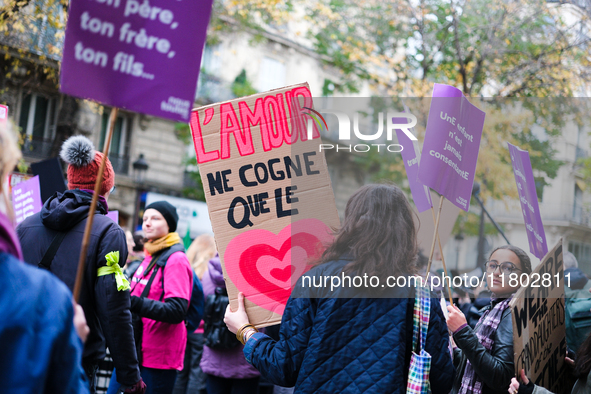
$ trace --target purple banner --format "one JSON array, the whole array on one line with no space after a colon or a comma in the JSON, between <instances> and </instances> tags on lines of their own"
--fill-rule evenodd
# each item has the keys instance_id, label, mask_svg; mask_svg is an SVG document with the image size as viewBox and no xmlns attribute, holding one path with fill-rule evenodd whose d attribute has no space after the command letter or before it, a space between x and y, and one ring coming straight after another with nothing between
<instances>
[{"instance_id":1,"label":"purple banner","mask_svg":"<svg viewBox=\"0 0 591 394\"><path fill-rule=\"evenodd\" d=\"M459 89L451 86L440 84L435 84L430 108L421 160L418 172L418 178L425 185L437 191L455 205L468 212L470 202L475 170L485 117L485 113L470 103Z\"/></svg>"},{"instance_id":2,"label":"purple banner","mask_svg":"<svg viewBox=\"0 0 591 394\"><path fill-rule=\"evenodd\" d=\"M202 53L213 0L71 0L60 77L60 90L64 93L83 98L95 100L103 104L188 123L194 100Z\"/></svg>"},{"instance_id":3,"label":"purple banner","mask_svg":"<svg viewBox=\"0 0 591 394\"><path fill-rule=\"evenodd\" d=\"M530 252L540 259L544 258L548 251L545 234L541 218L534 178L528 151L522 150L512 144L508 143L510 153L521 206L528 237Z\"/></svg>"},{"instance_id":4,"label":"purple banner","mask_svg":"<svg viewBox=\"0 0 591 394\"><path fill-rule=\"evenodd\" d=\"M15 215L15 219L17 226L28 217L33 215L41 211L42 205L40 189L39 176L36 176L28 180L17 184L12 188L12 202Z\"/></svg>"},{"instance_id":5,"label":"purple banner","mask_svg":"<svg viewBox=\"0 0 591 394\"><path fill-rule=\"evenodd\" d=\"M401 129L396 129L396 133L399 144L403 146L401 153L413 199L419 213L426 211L432 207L432 203L429 188L425 186L418 181L419 155L419 150L418 141L412 141ZM404 118L393 118L392 121L395 124L399 124L408 123L408 120ZM409 130L414 134L414 129ZM407 107L404 112L408 112Z\"/></svg>"},{"instance_id":6,"label":"purple banner","mask_svg":"<svg viewBox=\"0 0 591 394\"><path fill-rule=\"evenodd\" d=\"M113 220L115 223L119 224L119 211L115 210L110 210L107 214L106 216Z\"/></svg>"}]
</instances>

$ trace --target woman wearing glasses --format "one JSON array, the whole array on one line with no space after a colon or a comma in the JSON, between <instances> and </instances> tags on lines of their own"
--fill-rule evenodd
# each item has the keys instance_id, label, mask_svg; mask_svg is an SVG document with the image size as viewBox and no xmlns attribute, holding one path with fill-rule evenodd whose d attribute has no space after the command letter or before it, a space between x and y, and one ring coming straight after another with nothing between
<instances>
[{"instance_id":1,"label":"woman wearing glasses","mask_svg":"<svg viewBox=\"0 0 591 394\"><path fill-rule=\"evenodd\" d=\"M509 303L514 293L519 289L519 285L511 286L517 281L509 281L509 275L513 273L520 275L524 273L528 274L532 272L530 259L522 249L509 245L505 245L497 248L493 251L486 265L488 287L493 294L490 305L486 307L482 316L473 330L467 325L465 315L455 306L448 306L449 316L447 320L448 327L453 336L456 347L454 349L454 363L457 372L451 394L491 394L506 394L511 379L514 375L513 333L511 313Z\"/></svg>"}]
</instances>

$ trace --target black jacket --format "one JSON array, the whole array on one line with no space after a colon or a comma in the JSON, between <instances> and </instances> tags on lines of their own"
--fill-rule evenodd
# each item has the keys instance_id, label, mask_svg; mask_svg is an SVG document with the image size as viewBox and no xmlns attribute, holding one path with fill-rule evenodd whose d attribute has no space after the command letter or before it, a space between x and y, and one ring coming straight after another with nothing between
<instances>
[{"instance_id":1,"label":"black jacket","mask_svg":"<svg viewBox=\"0 0 591 394\"><path fill-rule=\"evenodd\" d=\"M477 375L484 384L482 394L506 394L514 373L513 332L511 309L507 308L503 313L499 324L495 333L493 349L489 353L479 341L473 329L468 325L454 334L453 338L458 348L454 349L454 363L457 372L455 376L452 390L450 394L455 394L459 392L467 361L469 359ZM485 308L490 308L495 305L492 304ZM477 327L481 324L479 320Z\"/></svg>"},{"instance_id":2,"label":"black jacket","mask_svg":"<svg viewBox=\"0 0 591 394\"><path fill-rule=\"evenodd\" d=\"M131 323L130 302L130 291L118 291L114 275L97 276L98 268L106 265L105 255L113 251L120 251L119 264L123 266L127 258L126 238L122 228L105 215L107 209L99 202L97 206L87 252L85 273L79 303L83 307L90 332L84 348L83 359L84 363L95 363L104 358L108 346L116 368L118 381L125 386L133 385L140 380L140 376ZM18 226L17 231L23 249L24 261L37 267L57 232L62 231L67 232L52 262L50 270L72 290L74 286L78 262L92 194L78 190L70 190L63 193L55 193L44 205L41 212L28 218Z\"/></svg>"}]
</instances>

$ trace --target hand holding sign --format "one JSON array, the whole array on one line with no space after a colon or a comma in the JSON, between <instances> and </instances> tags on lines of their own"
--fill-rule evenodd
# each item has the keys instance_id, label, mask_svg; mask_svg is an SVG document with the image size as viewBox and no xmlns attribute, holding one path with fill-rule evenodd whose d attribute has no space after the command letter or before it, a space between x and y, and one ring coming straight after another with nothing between
<instances>
[{"instance_id":1,"label":"hand holding sign","mask_svg":"<svg viewBox=\"0 0 591 394\"><path fill-rule=\"evenodd\" d=\"M228 305L225 314L224 318L224 322L232 333L236 334L238 330L246 324L250 323L244 304L244 295L241 291L238 294L238 306L236 311L232 311L231 305Z\"/></svg>"}]
</instances>

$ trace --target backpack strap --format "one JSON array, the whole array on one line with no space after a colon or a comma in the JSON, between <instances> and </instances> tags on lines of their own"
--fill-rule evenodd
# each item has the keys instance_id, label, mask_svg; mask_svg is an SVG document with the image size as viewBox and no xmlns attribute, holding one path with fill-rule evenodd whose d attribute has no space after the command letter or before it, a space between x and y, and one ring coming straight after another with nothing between
<instances>
[{"instance_id":1,"label":"backpack strap","mask_svg":"<svg viewBox=\"0 0 591 394\"><path fill-rule=\"evenodd\" d=\"M59 248L67 233L68 232L58 232L54 237L49 247L46 251L41 261L39 262L38 267L50 271L51 265L54 258Z\"/></svg>"},{"instance_id":2,"label":"backpack strap","mask_svg":"<svg viewBox=\"0 0 591 394\"><path fill-rule=\"evenodd\" d=\"M167 261L171 255L179 251L185 251L184 247L181 243L177 243L168 248L163 251L159 258L158 265L162 267L163 271ZM161 276L161 281L162 293L159 300L161 302L163 301L165 292L164 283L164 270Z\"/></svg>"},{"instance_id":3,"label":"backpack strap","mask_svg":"<svg viewBox=\"0 0 591 394\"><path fill-rule=\"evenodd\" d=\"M142 292L140 297L143 298L144 298L148 297L151 286L158 271L159 265L155 265L155 266L153 269L153 271L143 291Z\"/></svg>"}]
</instances>

